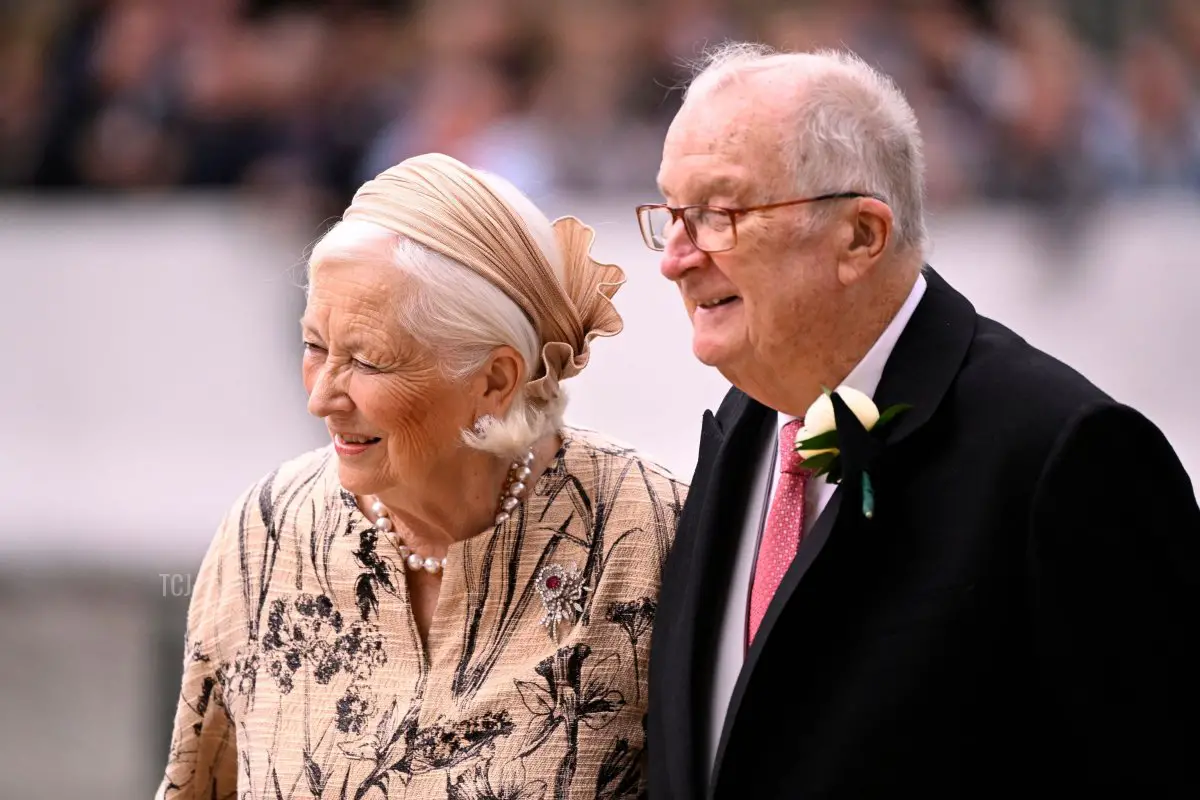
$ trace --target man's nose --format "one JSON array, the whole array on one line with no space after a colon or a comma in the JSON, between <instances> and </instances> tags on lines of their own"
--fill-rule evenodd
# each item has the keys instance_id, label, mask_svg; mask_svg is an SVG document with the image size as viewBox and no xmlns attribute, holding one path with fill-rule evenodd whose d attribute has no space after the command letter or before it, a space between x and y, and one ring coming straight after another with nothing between
<instances>
[{"instance_id":1,"label":"man's nose","mask_svg":"<svg viewBox=\"0 0 1200 800\"><path fill-rule=\"evenodd\" d=\"M678 281L689 271L704 265L708 255L695 246L687 232L683 223L678 221L671 224L664 233L666 234L666 241L660 264L660 271L663 276L672 281Z\"/></svg>"}]
</instances>

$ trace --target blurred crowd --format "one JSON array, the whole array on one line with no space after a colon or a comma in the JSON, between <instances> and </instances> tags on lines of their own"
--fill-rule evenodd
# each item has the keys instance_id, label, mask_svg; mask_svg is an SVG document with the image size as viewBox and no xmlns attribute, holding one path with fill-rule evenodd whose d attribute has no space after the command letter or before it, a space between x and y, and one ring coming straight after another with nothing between
<instances>
[{"instance_id":1,"label":"blurred crowd","mask_svg":"<svg viewBox=\"0 0 1200 800\"><path fill-rule=\"evenodd\" d=\"M681 98L677 87L702 47L729 38L750 38L783 48L847 46L895 77L916 108L926 134L931 204L946 205L982 198L1058 205L1144 190L1200 191L1200 0L1041 0L790 0L326 0L0 0L0 188L115 191L218 187L270 192L324 213L339 210L359 183L410 154L437 150L506 176L535 196L582 192L652 196L662 135Z\"/></svg>"}]
</instances>

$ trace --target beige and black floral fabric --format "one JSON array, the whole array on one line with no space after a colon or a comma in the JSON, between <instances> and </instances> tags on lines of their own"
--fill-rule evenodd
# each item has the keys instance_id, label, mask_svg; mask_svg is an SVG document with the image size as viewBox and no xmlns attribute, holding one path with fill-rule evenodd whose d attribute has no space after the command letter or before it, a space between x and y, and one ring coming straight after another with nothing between
<instances>
[{"instance_id":1,"label":"beige and black floral fabric","mask_svg":"<svg viewBox=\"0 0 1200 800\"><path fill-rule=\"evenodd\" d=\"M639 797L644 793L643 747L648 655L660 578L687 487L658 466L593 432L567 427L559 453L510 522L452 548L428 641L422 644L410 611L401 558L392 540L380 537L338 482L336 457L328 447L296 459L261 480L239 499L217 533L197 578L188 621L182 688L166 774L157 794L163 800L234 798L238 800L429 798L472 800ZM577 571L579 610L555 628L543 623L556 595Z\"/></svg>"}]
</instances>

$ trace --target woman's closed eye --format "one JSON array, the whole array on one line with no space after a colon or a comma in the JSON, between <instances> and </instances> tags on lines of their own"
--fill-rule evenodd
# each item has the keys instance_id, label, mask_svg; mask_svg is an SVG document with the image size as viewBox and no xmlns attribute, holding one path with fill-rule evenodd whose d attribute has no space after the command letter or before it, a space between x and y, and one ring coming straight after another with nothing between
<instances>
[{"instance_id":1,"label":"woman's closed eye","mask_svg":"<svg viewBox=\"0 0 1200 800\"><path fill-rule=\"evenodd\" d=\"M302 341L305 354L316 357L326 357L328 353L327 349L322 345L314 341L306 339ZM380 367L360 357L354 357L349 360L357 370L369 373L373 373L381 371Z\"/></svg>"},{"instance_id":2,"label":"woman's closed eye","mask_svg":"<svg viewBox=\"0 0 1200 800\"><path fill-rule=\"evenodd\" d=\"M364 372L371 373L375 373L380 371L379 367L367 362L360 358L355 358L353 360L354 366Z\"/></svg>"}]
</instances>

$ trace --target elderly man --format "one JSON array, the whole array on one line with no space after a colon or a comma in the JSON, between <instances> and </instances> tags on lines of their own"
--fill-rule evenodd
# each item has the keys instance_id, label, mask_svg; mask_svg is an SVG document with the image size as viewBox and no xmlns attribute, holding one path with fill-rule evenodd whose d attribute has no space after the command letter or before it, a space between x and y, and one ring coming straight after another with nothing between
<instances>
[{"instance_id":1,"label":"elderly man","mask_svg":"<svg viewBox=\"0 0 1200 800\"><path fill-rule=\"evenodd\" d=\"M1200 797L1197 761L1200 514L1191 482L1169 443L1150 421L976 310L925 262L922 144L914 113L894 84L849 53L781 54L743 44L718 51L693 81L665 142L659 180L665 203L638 208L648 246L662 251L661 272L678 286L693 327L693 354L734 384L716 414L704 415L698 463L665 575L650 663L649 741L651 798L890 798L909 789L921 797L1059 796Z\"/></svg>"}]
</instances>

